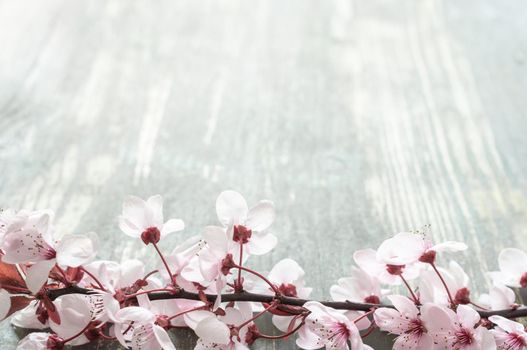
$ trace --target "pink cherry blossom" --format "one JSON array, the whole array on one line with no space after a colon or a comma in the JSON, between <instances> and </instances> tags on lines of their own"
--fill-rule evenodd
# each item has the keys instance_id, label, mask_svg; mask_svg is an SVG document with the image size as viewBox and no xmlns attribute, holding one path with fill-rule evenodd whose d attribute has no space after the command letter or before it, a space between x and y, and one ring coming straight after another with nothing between
<instances>
[{"instance_id":1,"label":"pink cherry blossom","mask_svg":"<svg viewBox=\"0 0 527 350\"><path fill-rule=\"evenodd\" d=\"M459 304L466 304L470 303L469 277L458 263L454 261L450 261L448 270L440 267L437 268L453 299L454 303ZM441 280L438 276L436 272L429 268L421 272L419 285L420 299L423 302L432 302L440 305L447 306L451 304L448 294Z\"/></svg>"},{"instance_id":2,"label":"pink cherry blossom","mask_svg":"<svg viewBox=\"0 0 527 350\"><path fill-rule=\"evenodd\" d=\"M267 276L268 280L275 285L284 296L307 299L311 293L312 289L305 286L304 271L297 262L291 259L284 259L275 264ZM273 324L280 330L285 333L289 328L291 322L295 318L291 316L285 316L273 315L272 320ZM260 284L251 290L254 292L268 294L275 294L266 284L261 282ZM301 321L297 317L295 326Z\"/></svg>"},{"instance_id":3,"label":"pink cherry blossom","mask_svg":"<svg viewBox=\"0 0 527 350\"><path fill-rule=\"evenodd\" d=\"M496 342L497 348L500 350L523 350L527 349L527 333L524 326L520 323L507 319L501 316L492 316L488 319L498 326L491 330Z\"/></svg>"},{"instance_id":4,"label":"pink cherry blossom","mask_svg":"<svg viewBox=\"0 0 527 350\"><path fill-rule=\"evenodd\" d=\"M41 332L33 332L24 337L19 343L16 350L53 350L53 348L48 347L49 340L52 335L53 334Z\"/></svg>"},{"instance_id":5,"label":"pink cherry blossom","mask_svg":"<svg viewBox=\"0 0 527 350\"><path fill-rule=\"evenodd\" d=\"M421 316L420 311L412 301L406 297L398 295L387 296L396 309L384 308L379 308L374 313L374 319L377 326L382 330L393 334L398 335L394 344L393 349L408 349L425 350L433 348L433 340L428 332L426 320ZM427 306L425 303L424 310Z\"/></svg>"},{"instance_id":6,"label":"pink cherry blossom","mask_svg":"<svg viewBox=\"0 0 527 350\"><path fill-rule=\"evenodd\" d=\"M499 272L491 272L490 274L495 283L508 285L512 287L520 287L527 288L527 253L516 248L506 248L501 251L498 257L498 261L500 270Z\"/></svg>"},{"instance_id":7,"label":"pink cherry blossom","mask_svg":"<svg viewBox=\"0 0 527 350\"><path fill-rule=\"evenodd\" d=\"M371 276L378 278L381 283L392 285L397 285L401 284L401 280L400 275L408 281L417 278L419 274L419 267L417 264L397 265L388 264L384 261L379 259L376 251L372 249L364 249L358 250L352 255L356 264L364 271Z\"/></svg>"},{"instance_id":8,"label":"pink cherry blossom","mask_svg":"<svg viewBox=\"0 0 527 350\"><path fill-rule=\"evenodd\" d=\"M49 328L49 323L47 317L44 321L44 323L40 321L38 317L36 317L38 309L39 300L33 301L23 309L13 314L11 318L11 322L14 326L22 328L35 329L44 329Z\"/></svg>"},{"instance_id":9,"label":"pink cherry blossom","mask_svg":"<svg viewBox=\"0 0 527 350\"><path fill-rule=\"evenodd\" d=\"M150 310L143 307L135 306L130 306L117 311L113 317L115 324L115 334L119 342L126 348L130 347L135 350L176 350L166 330L157 324L157 316Z\"/></svg>"},{"instance_id":10,"label":"pink cherry blossom","mask_svg":"<svg viewBox=\"0 0 527 350\"><path fill-rule=\"evenodd\" d=\"M255 255L261 255L267 253L276 246L277 240L273 234L267 232L267 230L272 224L275 218L274 204L270 201L264 200L260 201L253 207L249 209L247 203L240 193L233 191L224 191L218 197L216 203L216 210L219 221L226 227L233 225L233 240L247 245L247 253Z\"/></svg>"},{"instance_id":11,"label":"pink cherry blossom","mask_svg":"<svg viewBox=\"0 0 527 350\"><path fill-rule=\"evenodd\" d=\"M484 326L478 326L480 320L480 316L475 310L468 306L464 305L458 305L456 314L450 309L436 305L426 303L427 307L423 312L423 318L426 318L428 330L436 343L437 348L461 350L492 350L496 349L496 344L490 332Z\"/></svg>"},{"instance_id":12,"label":"pink cherry blossom","mask_svg":"<svg viewBox=\"0 0 527 350\"><path fill-rule=\"evenodd\" d=\"M515 300L516 296L513 290L507 286L501 285L495 285L490 287L488 294L481 294L478 301L478 305L481 305L487 309L494 310L499 310L510 309L516 306Z\"/></svg>"},{"instance_id":13,"label":"pink cherry blossom","mask_svg":"<svg viewBox=\"0 0 527 350\"><path fill-rule=\"evenodd\" d=\"M380 281L375 276L371 276L361 269L356 267L352 267L352 277L340 278L338 281L338 285L332 285L330 289L330 293L333 300L338 301L343 301L362 302L379 304L382 296Z\"/></svg>"},{"instance_id":14,"label":"pink cherry blossom","mask_svg":"<svg viewBox=\"0 0 527 350\"><path fill-rule=\"evenodd\" d=\"M90 322L98 320L103 321L107 319L103 301L101 295L93 295L69 294L57 298L54 303L61 320L60 324L56 323L50 319L50 328L63 339L67 339L76 335L78 336L67 343L71 345L81 345L89 342L88 338L82 334Z\"/></svg>"},{"instance_id":15,"label":"pink cherry blossom","mask_svg":"<svg viewBox=\"0 0 527 350\"><path fill-rule=\"evenodd\" d=\"M252 311L249 304L245 303L241 303L233 307L226 307L224 316L220 316L208 311L198 311L185 315L186 324L195 331L199 338L195 350L207 350L211 349L220 350L243 350L247 349L248 333L249 328L253 322L247 323L252 317ZM231 332L231 328L237 328L236 334ZM239 330L238 327L244 325Z\"/></svg>"},{"instance_id":16,"label":"pink cherry blossom","mask_svg":"<svg viewBox=\"0 0 527 350\"><path fill-rule=\"evenodd\" d=\"M146 201L136 196L128 196L123 204L122 214L119 218L119 226L122 231L129 236L134 237L141 237L145 244L152 243L156 243L162 238L171 233L183 230L185 225L181 219L171 219L165 222L163 218L163 199L159 194L148 198Z\"/></svg>"},{"instance_id":17,"label":"pink cherry blossom","mask_svg":"<svg viewBox=\"0 0 527 350\"><path fill-rule=\"evenodd\" d=\"M325 306L321 303L312 301L305 304L303 306L311 312L307 318L306 323L309 330L314 336L311 336L307 339L301 339L297 344L305 349L316 349L324 346L328 349L337 350L346 350L350 349L349 344L351 344L351 350L356 350L371 349L369 346L364 344L356 324L342 313Z\"/></svg>"},{"instance_id":18,"label":"pink cherry blossom","mask_svg":"<svg viewBox=\"0 0 527 350\"><path fill-rule=\"evenodd\" d=\"M40 216L28 216L10 225L5 234L2 249L5 253L2 257L2 262L13 264L32 264L27 271L26 282L28 289L35 295L46 282L50 271L56 265L77 267L90 261L96 256L98 241L96 233L89 233L85 235L67 235L57 242L53 239L49 213L44 213Z\"/></svg>"},{"instance_id":19,"label":"pink cherry blossom","mask_svg":"<svg viewBox=\"0 0 527 350\"><path fill-rule=\"evenodd\" d=\"M389 239L385 240L379 247L377 251L377 255L378 259L388 264L399 265L405 265L415 263L419 261L427 263L434 263L436 252L455 252L464 250L468 247L464 243L451 241L444 242L434 245L430 239L426 235L422 234L406 232L402 232Z\"/></svg>"}]
</instances>

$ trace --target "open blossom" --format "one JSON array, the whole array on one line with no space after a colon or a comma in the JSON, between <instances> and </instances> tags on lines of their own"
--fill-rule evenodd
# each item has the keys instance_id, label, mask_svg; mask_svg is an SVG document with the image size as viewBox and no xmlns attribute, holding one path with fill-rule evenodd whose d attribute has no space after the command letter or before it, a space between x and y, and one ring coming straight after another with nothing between
<instances>
[{"instance_id":1,"label":"open blossom","mask_svg":"<svg viewBox=\"0 0 527 350\"><path fill-rule=\"evenodd\" d=\"M368 274L361 269L356 267L352 267L352 277L340 278L338 281L338 285L332 285L330 289L330 293L333 300L338 301L344 301L361 302L379 304L382 296L382 290L381 292L380 282L377 277Z\"/></svg>"},{"instance_id":2,"label":"open blossom","mask_svg":"<svg viewBox=\"0 0 527 350\"><path fill-rule=\"evenodd\" d=\"M448 288L455 304L467 304L471 303L469 285L469 278L460 265L454 261L450 261L448 270L440 267L437 268L442 277L444 282ZM423 302L431 302L446 306L450 305L449 297L444 286L434 270L428 269L421 272L419 285L420 299Z\"/></svg>"},{"instance_id":3,"label":"open blossom","mask_svg":"<svg viewBox=\"0 0 527 350\"><path fill-rule=\"evenodd\" d=\"M27 287L33 294L37 293L47 280L50 270L57 264L63 266L77 267L90 261L96 256L98 241L96 233L89 233L85 235L66 235L58 242L53 239L53 231L51 225L49 213L42 213L39 217L29 216L10 225L5 234L2 249L5 253L1 258L3 262L11 264L33 264L27 269L26 280Z\"/></svg>"},{"instance_id":4,"label":"open blossom","mask_svg":"<svg viewBox=\"0 0 527 350\"><path fill-rule=\"evenodd\" d=\"M430 304L426 304L430 306L426 309L427 325L429 332L439 348L461 350L492 350L496 349L496 344L491 333L484 326L479 326L480 316L475 310L465 305L459 305L456 313L448 308Z\"/></svg>"},{"instance_id":5,"label":"open blossom","mask_svg":"<svg viewBox=\"0 0 527 350\"><path fill-rule=\"evenodd\" d=\"M145 244L154 243L158 243L161 238L171 233L183 230L185 225L181 219L171 219L165 222L163 216L163 199L159 194L148 198L146 201L136 196L128 196L123 204L122 214L119 218L119 227L124 233L132 237L140 237Z\"/></svg>"},{"instance_id":6,"label":"open blossom","mask_svg":"<svg viewBox=\"0 0 527 350\"><path fill-rule=\"evenodd\" d=\"M397 335L394 345L394 349L404 349L429 350L433 348L433 340L428 332L426 319L420 313L420 311L412 301L406 297L398 295L387 296L396 309L384 308L379 308L374 313L374 321L381 330ZM428 305L427 303L422 308L421 312L425 313Z\"/></svg>"},{"instance_id":7,"label":"open blossom","mask_svg":"<svg viewBox=\"0 0 527 350\"><path fill-rule=\"evenodd\" d=\"M362 250L357 250L353 255L356 264L364 271L371 276L378 278L381 283L393 285L401 284L401 276L407 280L411 280L417 278L419 274L419 267L416 263L411 264L395 265L386 263L386 262L378 258L378 255L376 251L372 249L364 249Z\"/></svg>"},{"instance_id":8,"label":"open blossom","mask_svg":"<svg viewBox=\"0 0 527 350\"><path fill-rule=\"evenodd\" d=\"M507 319L501 316L492 316L488 319L498 326L491 330L499 350L523 350L527 349L527 333L524 326L520 323Z\"/></svg>"},{"instance_id":9,"label":"open blossom","mask_svg":"<svg viewBox=\"0 0 527 350\"><path fill-rule=\"evenodd\" d=\"M455 252L467 249L466 243L450 241L434 244L426 235L422 234L406 232L402 232L397 234L393 237L384 241L379 247L377 251L378 259L390 264L397 265L404 265L419 262L434 263L437 252Z\"/></svg>"},{"instance_id":10,"label":"open blossom","mask_svg":"<svg viewBox=\"0 0 527 350\"><path fill-rule=\"evenodd\" d=\"M481 294L478 301L478 305L485 307L486 309L495 310L499 310L510 309L516 306L515 302L516 296L513 290L507 286L501 285L495 285L490 287L488 294Z\"/></svg>"},{"instance_id":11,"label":"open blossom","mask_svg":"<svg viewBox=\"0 0 527 350\"><path fill-rule=\"evenodd\" d=\"M248 350L247 344L252 341L249 329L254 324L251 322L247 323L252 317L252 310L249 304L245 303L240 303L232 307L226 307L224 315L217 315L208 311L197 311L185 315L185 320L188 326L194 330L199 339L194 350L208 350L212 349L219 350ZM231 332L231 329L236 329L236 332Z\"/></svg>"},{"instance_id":12,"label":"open blossom","mask_svg":"<svg viewBox=\"0 0 527 350\"><path fill-rule=\"evenodd\" d=\"M119 310L111 317L115 324L115 334L119 342L126 348L130 347L135 350L176 350L166 330L158 324L166 320L158 317L155 313L145 307L137 306L131 306Z\"/></svg>"},{"instance_id":13,"label":"open blossom","mask_svg":"<svg viewBox=\"0 0 527 350\"><path fill-rule=\"evenodd\" d=\"M261 255L267 253L275 247L277 242L277 238L266 230L273 224L275 217L274 205L271 201L265 200L259 201L256 205L249 209L247 203L240 193L233 191L224 191L218 197L216 203L216 210L219 221L226 227L233 226L233 235L232 239L245 245L248 253L255 255Z\"/></svg>"},{"instance_id":14,"label":"open blossom","mask_svg":"<svg viewBox=\"0 0 527 350\"><path fill-rule=\"evenodd\" d=\"M50 319L50 327L57 335L63 339L67 339L76 336L75 338L68 342L69 345L81 345L89 342L89 340L83 333L88 330L91 322L98 321L107 321L106 311L104 307L103 298L101 295L93 295L67 294L59 297L53 302L60 317L61 322L57 323Z\"/></svg>"},{"instance_id":15,"label":"open blossom","mask_svg":"<svg viewBox=\"0 0 527 350\"><path fill-rule=\"evenodd\" d=\"M268 280L277 287L283 296L307 299L311 293L312 289L305 286L304 276L306 275L304 271L297 262L291 259L283 259L276 264L271 270L267 276ZM284 332L287 332L291 322L295 318L291 316L287 316L273 315L272 320L273 324L279 329ZM266 294L274 294L274 293L267 284L261 283L252 290L254 292ZM297 318L297 324L301 320Z\"/></svg>"},{"instance_id":16,"label":"open blossom","mask_svg":"<svg viewBox=\"0 0 527 350\"><path fill-rule=\"evenodd\" d=\"M300 337L297 341L297 345L305 349L317 349L325 346L326 349L339 350L350 350L349 344L351 344L351 350L364 350L372 348L364 344L357 325L344 314L331 308L325 306L318 302L310 301L303 306L311 312L306 320L307 327L311 333L304 337Z\"/></svg>"},{"instance_id":17,"label":"open blossom","mask_svg":"<svg viewBox=\"0 0 527 350\"><path fill-rule=\"evenodd\" d=\"M21 340L17 346L17 350L54 350L54 348L49 346L54 343L49 339L53 340L53 335L49 333L39 332L33 332L35 333L30 333Z\"/></svg>"},{"instance_id":18,"label":"open blossom","mask_svg":"<svg viewBox=\"0 0 527 350\"><path fill-rule=\"evenodd\" d=\"M500 271L496 272L491 272L490 275L493 279L495 283L508 285L512 287L518 287L527 288L527 253L516 248L506 248L501 251L499 255L498 260Z\"/></svg>"}]
</instances>

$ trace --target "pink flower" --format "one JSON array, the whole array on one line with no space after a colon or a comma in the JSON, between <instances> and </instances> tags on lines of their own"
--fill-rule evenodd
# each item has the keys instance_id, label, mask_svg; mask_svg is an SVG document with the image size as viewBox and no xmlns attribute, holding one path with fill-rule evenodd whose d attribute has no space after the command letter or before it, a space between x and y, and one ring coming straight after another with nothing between
<instances>
[{"instance_id":1,"label":"pink flower","mask_svg":"<svg viewBox=\"0 0 527 350\"><path fill-rule=\"evenodd\" d=\"M300 298L307 299L312 291L312 288L305 287L305 283L304 279L305 273L304 271L297 262L291 259L283 259L276 264L271 270L267 276L268 280L275 285L284 296ZM283 316L273 315L272 320L273 324L279 329L284 332L287 332L291 322L295 318L291 316ZM274 293L267 284L259 283L253 290L253 292L267 294L274 294ZM301 322L297 317L298 323Z\"/></svg>"},{"instance_id":2,"label":"pink flower","mask_svg":"<svg viewBox=\"0 0 527 350\"><path fill-rule=\"evenodd\" d=\"M407 280L415 279L419 274L419 267L417 264L399 265L395 265L389 264L378 258L378 255L376 251L372 249L357 250L353 255L356 264L364 271L371 276L378 278L381 283L393 285L401 284L401 280L400 275Z\"/></svg>"},{"instance_id":3,"label":"pink flower","mask_svg":"<svg viewBox=\"0 0 527 350\"><path fill-rule=\"evenodd\" d=\"M277 240L275 236L267 232L275 218L274 204L270 201L264 200L260 201L253 207L249 209L247 203L240 193L233 191L223 191L218 197L216 203L216 210L219 221L226 227L233 226L233 234L232 239L247 245L247 250L249 254L260 255L267 253L276 246Z\"/></svg>"},{"instance_id":4,"label":"pink flower","mask_svg":"<svg viewBox=\"0 0 527 350\"><path fill-rule=\"evenodd\" d=\"M387 296L396 309L384 308L379 308L374 313L374 321L381 330L397 335L393 348L397 350L402 349L408 349L425 350L433 348L433 342L432 338L428 333L427 325L424 318L420 315L419 310L413 302L406 297L398 295ZM427 304L422 308L426 309Z\"/></svg>"},{"instance_id":5,"label":"pink flower","mask_svg":"<svg viewBox=\"0 0 527 350\"><path fill-rule=\"evenodd\" d=\"M491 272L490 274L495 283L508 285L512 287L518 287L527 288L527 253L515 248L505 248L500 253L498 259L500 271L498 272Z\"/></svg>"},{"instance_id":6,"label":"pink flower","mask_svg":"<svg viewBox=\"0 0 527 350\"><path fill-rule=\"evenodd\" d=\"M52 339L53 335L49 333L39 332L33 332L24 337L18 344L16 350L52 350L55 348L49 347L50 343L50 338Z\"/></svg>"},{"instance_id":7,"label":"pink flower","mask_svg":"<svg viewBox=\"0 0 527 350\"><path fill-rule=\"evenodd\" d=\"M351 350L356 350L371 349L369 346L364 344L356 324L344 314L325 306L318 302L310 301L303 305L311 312L306 319L307 326L311 334L307 334L297 340L297 345L305 349L317 349L324 346L328 349L337 350L350 350L348 343L351 344Z\"/></svg>"},{"instance_id":8,"label":"pink flower","mask_svg":"<svg viewBox=\"0 0 527 350\"><path fill-rule=\"evenodd\" d=\"M465 243L449 241L434 245L431 240L423 234L404 232L398 234L382 243L377 250L377 255L378 259L388 264L399 265L405 265L415 263L419 261L426 263L434 263L436 253L444 251L451 252L461 251L467 249Z\"/></svg>"},{"instance_id":9,"label":"pink flower","mask_svg":"<svg viewBox=\"0 0 527 350\"><path fill-rule=\"evenodd\" d=\"M502 285L495 285L489 288L489 294L481 294L477 305L481 305L486 308L492 310L497 310L510 309L515 306L516 295L512 289L506 286Z\"/></svg>"},{"instance_id":10,"label":"pink flower","mask_svg":"<svg viewBox=\"0 0 527 350\"><path fill-rule=\"evenodd\" d=\"M208 311L197 311L185 315L185 319L188 326L193 329L199 338L196 346L193 350L206 350L210 349L225 350L242 350L247 349L248 333L249 328L253 323L251 322L238 329L238 327L250 320L252 316L252 310L249 304L245 303L241 303L233 307L226 307L224 316L220 316ZM236 329L236 332L231 332L231 329Z\"/></svg>"},{"instance_id":11,"label":"pink flower","mask_svg":"<svg viewBox=\"0 0 527 350\"><path fill-rule=\"evenodd\" d=\"M352 277L340 278L338 281L338 285L332 285L330 289L330 293L333 300L338 301L350 301L362 303L362 302L379 304L382 296L380 285L380 281L374 276L369 275L361 269L356 267L352 267Z\"/></svg>"},{"instance_id":12,"label":"pink flower","mask_svg":"<svg viewBox=\"0 0 527 350\"><path fill-rule=\"evenodd\" d=\"M5 234L2 248L5 254L1 257L3 262L11 264L21 264L34 263L27 269L26 284L31 293L36 294L47 281L49 273L56 264L63 266L77 267L91 261L96 255L98 240L96 233L89 233L85 235L66 235L57 243L53 238L49 213L44 213L37 217L33 215L20 220L10 226Z\"/></svg>"},{"instance_id":13,"label":"pink flower","mask_svg":"<svg viewBox=\"0 0 527 350\"><path fill-rule=\"evenodd\" d=\"M140 350L176 350L166 330L158 324L158 315L146 308L137 306L132 306L121 309L115 313L113 317L115 334L119 342L125 347Z\"/></svg>"},{"instance_id":14,"label":"pink flower","mask_svg":"<svg viewBox=\"0 0 527 350\"><path fill-rule=\"evenodd\" d=\"M160 195L156 195L148 198L146 201L136 196L128 196L124 202L122 214L119 218L119 226L122 231L129 236L134 237L140 237L145 244L154 243L158 243L160 239L171 233L183 230L185 225L181 219L171 219L165 222L163 218L163 200Z\"/></svg>"},{"instance_id":15,"label":"pink flower","mask_svg":"<svg viewBox=\"0 0 527 350\"><path fill-rule=\"evenodd\" d=\"M473 309L465 305L459 305L455 314L451 309L431 304L426 304L427 308L423 312L423 318L426 318L429 332L432 336L438 347L442 349L471 350L491 350L496 349L496 344L490 332L484 326L478 326L480 319L479 314Z\"/></svg>"},{"instance_id":16,"label":"pink flower","mask_svg":"<svg viewBox=\"0 0 527 350\"><path fill-rule=\"evenodd\" d=\"M50 328L59 336L63 339L67 339L75 336L82 332L89 323L93 321L99 320L103 322L107 319L102 295L94 295L68 294L58 298L53 302L56 308L60 318L60 324L54 322L50 319ZM89 342L89 339L82 333L67 343L70 345L81 345Z\"/></svg>"},{"instance_id":17,"label":"pink flower","mask_svg":"<svg viewBox=\"0 0 527 350\"><path fill-rule=\"evenodd\" d=\"M450 261L448 270L440 267L437 268L450 292L453 299L456 304L467 304L471 302L470 297L469 282L469 278L460 265L454 261ZM434 270L428 269L421 272L419 285L420 297L421 302L431 302L445 306L450 306L450 301L448 295L444 286Z\"/></svg>"},{"instance_id":18,"label":"pink flower","mask_svg":"<svg viewBox=\"0 0 527 350\"><path fill-rule=\"evenodd\" d=\"M505 318L501 316L492 316L488 319L498 326L491 331L497 344L498 349L503 350L523 350L527 349L527 332L522 324Z\"/></svg>"}]
</instances>

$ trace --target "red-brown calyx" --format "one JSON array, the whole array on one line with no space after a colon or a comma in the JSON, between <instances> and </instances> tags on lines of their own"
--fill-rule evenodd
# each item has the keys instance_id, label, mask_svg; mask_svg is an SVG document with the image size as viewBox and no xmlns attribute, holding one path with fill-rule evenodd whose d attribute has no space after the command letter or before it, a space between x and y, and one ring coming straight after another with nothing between
<instances>
[{"instance_id":1,"label":"red-brown calyx","mask_svg":"<svg viewBox=\"0 0 527 350\"><path fill-rule=\"evenodd\" d=\"M161 234L158 228L156 227L150 227L148 228L142 232L141 237L142 241L147 245L151 243L156 244L159 242Z\"/></svg>"}]
</instances>

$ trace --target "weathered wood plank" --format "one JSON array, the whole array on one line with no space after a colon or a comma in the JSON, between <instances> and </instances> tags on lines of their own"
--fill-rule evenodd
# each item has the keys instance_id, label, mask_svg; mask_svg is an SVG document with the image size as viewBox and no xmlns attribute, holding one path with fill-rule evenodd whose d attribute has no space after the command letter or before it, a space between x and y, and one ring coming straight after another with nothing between
<instances>
[{"instance_id":1,"label":"weathered wood plank","mask_svg":"<svg viewBox=\"0 0 527 350\"><path fill-rule=\"evenodd\" d=\"M123 240L115 222L124 194L165 194L167 213L186 219L184 238L215 222L214 199L221 190L234 187L253 201L264 197L274 200L280 213L274 228L282 244L271 254L252 263L263 270L287 255L297 260L306 270L316 298L327 298L330 284L350 271L352 250L377 244L389 234L430 223L437 239L464 239L472 248L463 258L475 289L484 290L482 271L496 267L495 254L506 245L527 249L527 164L526 71L527 19L522 0L504 2L464 0L382 1L183 1L47 1L0 0L0 202L2 206L55 209L60 233L97 231L107 242L100 257L118 259L137 257L154 262L152 252L138 243ZM14 348L18 337L6 322L0 328L3 349ZM293 343L259 343L257 349L290 349ZM182 334L177 338L181 349L192 348L193 340Z\"/></svg>"}]
</instances>

